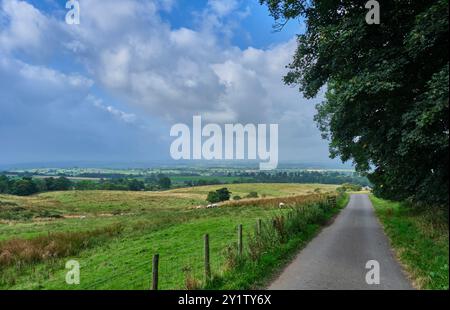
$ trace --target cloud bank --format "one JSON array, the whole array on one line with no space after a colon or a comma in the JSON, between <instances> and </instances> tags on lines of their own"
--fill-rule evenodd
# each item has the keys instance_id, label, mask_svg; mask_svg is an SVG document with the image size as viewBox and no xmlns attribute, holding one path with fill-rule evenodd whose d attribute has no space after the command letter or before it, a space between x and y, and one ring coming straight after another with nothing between
<instances>
[{"instance_id":1,"label":"cloud bank","mask_svg":"<svg viewBox=\"0 0 450 310\"><path fill-rule=\"evenodd\" d=\"M14 0L2 0L0 6L0 138L8 143L0 156L0 161L8 162L46 159L77 159L142 160L169 157L169 128L174 123L191 121L193 115L201 115L205 121L221 123L278 123L280 131L280 159L323 162L328 158L327 143L323 141L312 119L315 112L314 107L321 99L307 101L294 89L283 85L282 78L296 48L295 39L261 48L233 44L234 33L241 31L240 24L251 13L243 1L209 0L203 7L192 13L193 23L175 27L163 16L177 9L177 1L97 0L80 0L80 25L68 25L64 23L65 8L38 8L24 1Z\"/></svg>"}]
</instances>

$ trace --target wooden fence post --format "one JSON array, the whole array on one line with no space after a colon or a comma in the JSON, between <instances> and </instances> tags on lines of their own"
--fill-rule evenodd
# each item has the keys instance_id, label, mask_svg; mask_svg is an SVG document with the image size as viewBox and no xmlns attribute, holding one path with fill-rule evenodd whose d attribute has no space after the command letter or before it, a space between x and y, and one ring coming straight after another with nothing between
<instances>
[{"instance_id":1,"label":"wooden fence post","mask_svg":"<svg viewBox=\"0 0 450 310\"><path fill-rule=\"evenodd\" d=\"M152 266L152 290L157 290L158 288L158 272L159 258L159 254L155 254L153 257Z\"/></svg>"},{"instance_id":2,"label":"wooden fence post","mask_svg":"<svg viewBox=\"0 0 450 310\"><path fill-rule=\"evenodd\" d=\"M243 243L242 236L242 224L239 224L238 229L238 255L242 257L243 247L242 241Z\"/></svg>"},{"instance_id":3,"label":"wooden fence post","mask_svg":"<svg viewBox=\"0 0 450 310\"><path fill-rule=\"evenodd\" d=\"M257 221L257 233L260 237L261 233L262 225L262 221L263 220L259 219Z\"/></svg>"},{"instance_id":4,"label":"wooden fence post","mask_svg":"<svg viewBox=\"0 0 450 310\"><path fill-rule=\"evenodd\" d=\"M206 234L204 236L204 261L205 281L208 282L210 281L211 277L210 255L209 237L209 236L210 235Z\"/></svg>"},{"instance_id":5,"label":"wooden fence post","mask_svg":"<svg viewBox=\"0 0 450 310\"><path fill-rule=\"evenodd\" d=\"M328 196L327 199L327 203L330 204L331 204L332 208L335 208L337 205L336 196Z\"/></svg>"}]
</instances>

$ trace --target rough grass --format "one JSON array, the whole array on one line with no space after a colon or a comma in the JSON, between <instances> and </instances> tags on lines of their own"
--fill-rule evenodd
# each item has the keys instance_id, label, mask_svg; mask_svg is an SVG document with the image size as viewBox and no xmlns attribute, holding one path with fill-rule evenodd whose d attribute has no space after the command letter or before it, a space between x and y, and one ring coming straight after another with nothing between
<instances>
[{"instance_id":1,"label":"rough grass","mask_svg":"<svg viewBox=\"0 0 450 310\"><path fill-rule=\"evenodd\" d=\"M209 210L202 210L203 216L189 221L153 231L147 231L143 230L138 233L125 233L120 237L81 252L77 255L69 257L79 261L81 265L81 284L76 287L67 286L64 281L64 260L33 264L28 269L22 268L19 274L14 268L8 269L9 277L15 276L15 284L2 286L12 289L146 289L150 288L151 262L152 255L156 253L160 254L160 289L185 289L186 273L190 274L192 278L202 280L203 252L203 237L207 232L210 236L211 248L211 264L213 272L220 273L224 260L222 253L224 247L231 242L236 239L236 228L238 224L243 224L245 233L252 230L258 218L269 218L280 212L280 209L254 207L238 207Z\"/></svg>"},{"instance_id":2,"label":"rough grass","mask_svg":"<svg viewBox=\"0 0 450 310\"><path fill-rule=\"evenodd\" d=\"M0 277L0 288L15 289L146 289L150 288L151 258L154 253L160 253L160 285L162 289L184 288L203 284L202 270L203 262L203 235L208 232L211 242L211 266L215 274L222 274L225 260L223 249L236 239L236 228L238 224L244 224L244 243L248 237L248 233L253 232L257 218L267 219L288 212L288 209L279 209L274 201L268 198L250 204L244 201L242 205L234 204L213 209L191 209L191 200L193 196L204 194L171 192L158 193L106 192L74 192L48 193L24 200L35 202L36 206L28 205L28 208L45 208L43 201L51 201L50 208L65 214L76 209L86 213L86 218L65 218L56 220L38 221L10 222L6 225L0 225L0 239L2 244L13 248L17 244L16 257L7 259L20 260L21 264L5 264ZM77 259L81 266L81 283L78 287L65 285L65 262L70 259ZM323 199L324 195L306 194L317 185L289 185L289 192L295 187L298 193L305 193L301 201ZM102 216L108 206L129 208L132 212L111 216ZM121 229L120 235L96 234L111 225L120 225ZM0 198L20 204L23 200L4 196ZM33 248L30 260L23 248ZM51 255L46 255L49 246L55 247ZM168 197L176 198L178 202L173 205ZM281 196L282 190L278 186L277 194ZM65 241L74 245L64 247ZM290 200L301 199L293 195ZM254 188L247 185L242 190ZM57 240L66 240L59 244Z\"/></svg>"},{"instance_id":3,"label":"rough grass","mask_svg":"<svg viewBox=\"0 0 450 310\"><path fill-rule=\"evenodd\" d=\"M311 194L317 189L322 193L329 192L334 192L338 185L316 184L305 184L283 183L244 183L242 184L236 184L214 185L195 187L190 187L171 190L170 193L181 193L206 196L209 191L213 191L223 187L227 187L232 192L232 196L238 195L243 197L252 192L257 192L260 197L283 197L292 195Z\"/></svg>"},{"instance_id":4,"label":"rough grass","mask_svg":"<svg viewBox=\"0 0 450 310\"><path fill-rule=\"evenodd\" d=\"M107 239L120 234L122 230L121 225L113 225L104 228L83 232L69 232L51 233L31 239L14 238L6 241L0 242L0 270L12 265L17 268L27 264L31 264L43 261L74 255Z\"/></svg>"},{"instance_id":5,"label":"rough grass","mask_svg":"<svg viewBox=\"0 0 450 310\"><path fill-rule=\"evenodd\" d=\"M370 197L379 218L395 250L398 257L408 272L417 288L424 289L449 289L449 230L448 223L444 216L422 210L415 210L402 203L387 201L371 195Z\"/></svg>"},{"instance_id":6,"label":"rough grass","mask_svg":"<svg viewBox=\"0 0 450 310\"><path fill-rule=\"evenodd\" d=\"M28 197L21 197L9 195L0 195L0 240L4 240L12 237L31 238L50 232L83 231L105 227L112 224L119 223L123 224L126 229L158 229L183 222L201 216L201 211L194 211L193 207L206 204L206 196L209 191L219 189L222 185L197 187L160 192L101 191L72 191L44 193ZM317 187L323 192L333 191L335 185L297 184L230 184L230 188L234 191L247 194L253 190L260 194L265 193L266 198L296 195L310 195ZM243 199L240 203L246 203L247 199Z\"/></svg>"}]
</instances>

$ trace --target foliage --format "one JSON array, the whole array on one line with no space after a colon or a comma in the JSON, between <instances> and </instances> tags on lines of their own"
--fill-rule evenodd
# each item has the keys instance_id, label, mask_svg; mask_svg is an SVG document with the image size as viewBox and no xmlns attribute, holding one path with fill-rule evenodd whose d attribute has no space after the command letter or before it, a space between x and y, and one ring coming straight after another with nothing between
<instances>
[{"instance_id":1,"label":"foliage","mask_svg":"<svg viewBox=\"0 0 450 310\"><path fill-rule=\"evenodd\" d=\"M362 186L368 186L370 183L367 178L356 173L345 173L334 171L310 171L305 170L301 171L285 171L263 172L238 172L234 175L244 179L244 183L252 182L257 183L310 183L331 184L354 183L359 184Z\"/></svg>"},{"instance_id":2,"label":"foliage","mask_svg":"<svg viewBox=\"0 0 450 310\"><path fill-rule=\"evenodd\" d=\"M229 200L230 198L231 192L226 188L221 188L217 190L209 192L207 197L206 200L211 203L215 203Z\"/></svg>"},{"instance_id":3,"label":"foliage","mask_svg":"<svg viewBox=\"0 0 450 310\"><path fill-rule=\"evenodd\" d=\"M33 182L32 178L26 177L23 178L10 183L9 188L10 193L15 194L13 195L24 196L31 195L37 192L38 192L38 188L35 182Z\"/></svg>"},{"instance_id":4,"label":"foliage","mask_svg":"<svg viewBox=\"0 0 450 310\"><path fill-rule=\"evenodd\" d=\"M338 192L343 191L343 192L350 191L361 191L362 189L362 187L360 185L348 183L345 183L340 186L340 187L336 189Z\"/></svg>"},{"instance_id":5,"label":"foliage","mask_svg":"<svg viewBox=\"0 0 450 310\"><path fill-rule=\"evenodd\" d=\"M162 189L167 190L165 189L170 189L171 185L171 180L170 178L162 174L158 176L158 186Z\"/></svg>"},{"instance_id":6,"label":"foliage","mask_svg":"<svg viewBox=\"0 0 450 310\"><path fill-rule=\"evenodd\" d=\"M246 198L258 198L258 193L255 191L250 192L247 196L246 194Z\"/></svg>"},{"instance_id":7,"label":"foliage","mask_svg":"<svg viewBox=\"0 0 450 310\"><path fill-rule=\"evenodd\" d=\"M83 180L74 182L67 178L62 176L58 178L51 177L42 179L28 177L16 178L10 178L4 175L0 175L0 193L11 194L21 196L26 196L41 192L56 191L66 191L71 189L80 190L121 190L140 191L146 189L146 186L144 182L135 178L130 178L101 179L100 181L96 182L89 180ZM170 179L166 177L162 177L160 183L160 188L165 189L170 188Z\"/></svg>"},{"instance_id":8,"label":"foliage","mask_svg":"<svg viewBox=\"0 0 450 310\"><path fill-rule=\"evenodd\" d=\"M220 202L218 195L219 194L215 191L210 191L207 196L206 201L210 202L211 203L215 203Z\"/></svg>"},{"instance_id":9,"label":"foliage","mask_svg":"<svg viewBox=\"0 0 450 310\"><path fill-rule=\"evenodd\" d=\"M449 81L448 40L448 0L431 1L386 0L381 2L381 25L368 25L365 21L364 1L358 2L353 1L259 0L266 4L279 25L290 19L302 17L306 22L306 32L298 36L298 47L288 73L283 80L288 84L297 84L306 98L313 98L326 84L326 97L324 102L318 105L316 119L324 136L330 139L330 149L332 157L340 156L343 161L353 160L358 171L368 172L369 179L374 185L374 193L386 198L399 200L409 198L415 202L449 206L449 181L448 170L449 152L448 85Z\"/></svg>"}]
</instances>

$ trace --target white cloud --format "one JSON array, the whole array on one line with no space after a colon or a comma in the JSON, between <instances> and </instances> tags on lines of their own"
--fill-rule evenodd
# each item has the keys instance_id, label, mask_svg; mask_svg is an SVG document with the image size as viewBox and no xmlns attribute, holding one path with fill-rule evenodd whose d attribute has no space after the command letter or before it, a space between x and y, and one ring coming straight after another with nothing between
<instances>
[{"instance_id":1,"label":"white cloud","mask_svg":"<svg viewBox=\"0 0 450 310\"><path fill-rule=\"evenodd\" d=\"M94 97L95 96L89 95L86 99L92 102L94 106L100 109L109 113L115 117L126 123L135 123L137 119L136 115L131 113L127 113L109 105L105 105L102 100Z\"/></svg>"},{"instance_id":2,"label":"white cloud","mask_svg":"<svg viewBox=\"0 0 450 310\"><path fill-rule=\"evenodd\" d=\"M282 78L286 71L285 66L290 62L296 46L295 39L263 50L254 48L241 49L229 43L237 23L249 12L240 10L239 1L209 0L206 8L197 14L198 23L192 28L182 27L174 29L158 15L161 10L170 11L177 4L169 0L151 1L123 0L83 0L81 4L81 25L68 25L40 12L30 4L14 0L3 0L2 14L9 21L0 32L0 49L7 53L18 50L47 55L54 53L86 71L89 79L77 74L64 74L43 66L28 66L23 62L18 72L28 84L37 77L43 77L37 83L57 95L61 93L62 85L68 85L70 89L83 88L88 94L93 83L118 102L127 105L127 110L135 110L140 112L130 113L99 100L94 106L126 124L136 123L136 114L143 112L150 118L159 118L169 122L189 122L193 115L200 114L206 121L227 122L280 123L280 147L288 150L284 154L293 154L297 158L303 144L296 148L292 140L303 141L315 146L308 153L316 151L325 154L324 149L325 144L318 139L319 135L312 120L314 104L321 99L307 103L296 90L283 85ZM46 103L48 95L41 98ZM283 149L279 154L283 158Z\"/></svg>"},{"instance_id":3,"label":"white cloud","mask_svg":"<svg viewBox=\"0 0 450 310\"><path fill-rule=\"evenodd\" d=\"M1 4L1 8L3 12L3 17L8 17L7 23L7 27L3 28L6 30L0 32L0 48L5 50L33 48L40 48L43 40L42 36L44 32L49 30L49 22L47 18L31 5L25 2L21 2L8 0L4 0Z\"/></svg>"},{"instance_id":4,"label":"white cloud","mask_svg":"<svg viewBox=\"0 0 450 310\"><path fill-rule=\"evenodd\" d=\"M229 14L238 8L238 1L236 0L208 0L208 5L214 13L215 13L219 16L224 16Z\"/></svg>"}]
</instances>

